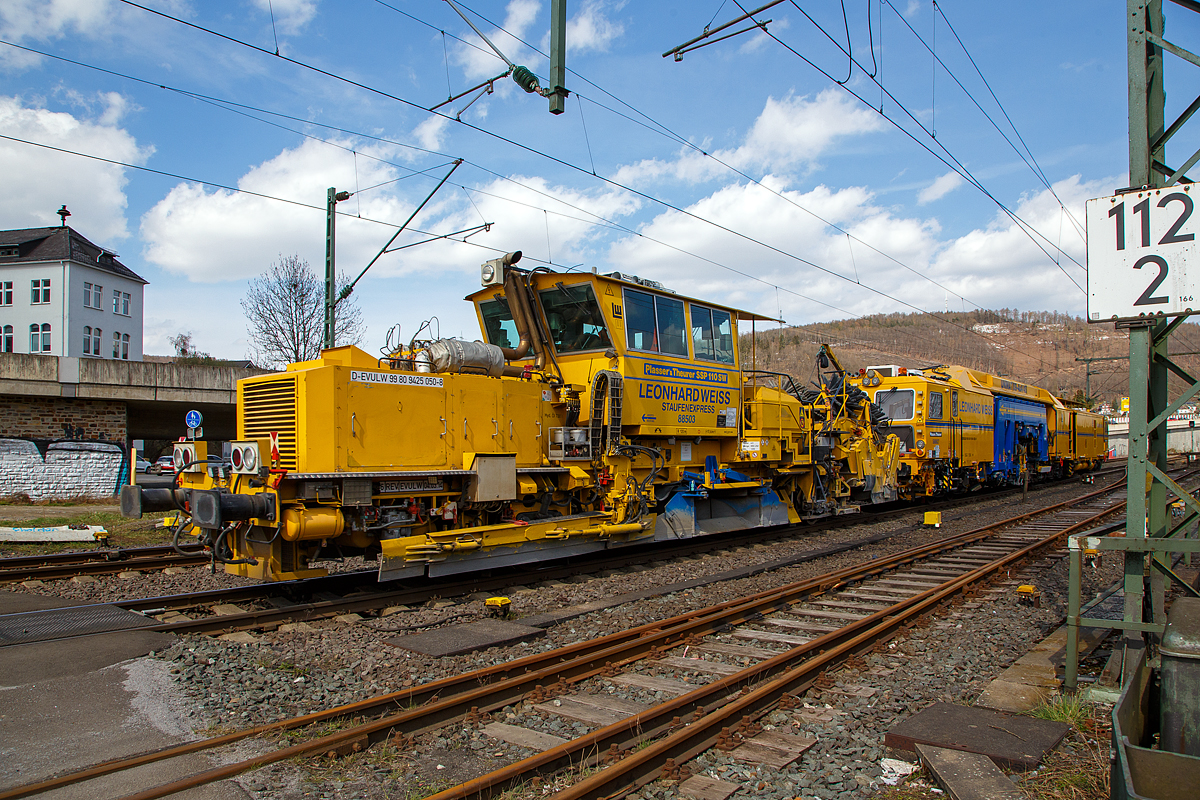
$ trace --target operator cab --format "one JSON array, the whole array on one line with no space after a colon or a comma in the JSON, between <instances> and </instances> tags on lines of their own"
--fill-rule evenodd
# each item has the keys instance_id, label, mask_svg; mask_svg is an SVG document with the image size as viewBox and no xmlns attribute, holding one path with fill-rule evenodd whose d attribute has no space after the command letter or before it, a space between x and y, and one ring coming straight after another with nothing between
<instances>
[{"instance_id":1,"label":"operator cab","mask_svg":"<svg viewBox=\"0 0 1200 800\"><path fill-rule=\"evenodd\" d=\"M592 273L561 273L536 270L528 274L528 283L536 300L534 311L541 332L550 342L557 357L613 350L619 358L644 354L732 367L737 363L737 320L767 318L680 296L660 283L616 272L603 275ZM505 285L495 284L467 297L475 304L486 342L504 348L516 348L521 336Z\"/></svg>"},{"instance_id":2,"label":"operator cab","mask_svg":"<svg viewBox=\"0 0 1200 800\"><path fill-rule=\"evenodd\" d=\"M541 268L528 271L512 269L516 254L484 264L482 275L484 287L466 298L476 305L481 329L488 343L506 350L509 362L551 376L560 375L565 383L591 389L599 372L614 373L622 380L622 425L636 425L640 435L731 436L737 432L743 378L738 365L738 321L769 318L681 296L657 282L621 273L556 272ZM522 349L522 328L529 328L530 345Z\"/></svg>"}]
</instances>

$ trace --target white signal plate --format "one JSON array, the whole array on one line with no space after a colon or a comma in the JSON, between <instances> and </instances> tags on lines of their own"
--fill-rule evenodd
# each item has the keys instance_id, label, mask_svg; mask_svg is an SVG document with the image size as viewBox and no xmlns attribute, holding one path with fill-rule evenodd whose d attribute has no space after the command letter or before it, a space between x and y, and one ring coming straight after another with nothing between
<instances>
[{"instance_id":1,"label":"white signal plate","mask_svg":"<svg viewBox=\"0 0 1200 800\"><path fill-rule=\"evenodd\" d=\"M1200 264L1197 260L1197 233L1200 223L1190 183L1165 188L1141 190L1087 201L1088 322L1142 319L1153 316L1178 316L1200 311Z\"/></svg>"}]
</instances>

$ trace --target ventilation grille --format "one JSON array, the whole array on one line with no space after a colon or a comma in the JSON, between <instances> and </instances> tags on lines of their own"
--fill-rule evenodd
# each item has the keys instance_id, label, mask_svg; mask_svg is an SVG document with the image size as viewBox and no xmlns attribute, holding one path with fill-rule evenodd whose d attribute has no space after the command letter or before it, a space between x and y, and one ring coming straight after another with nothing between
<instances>
[{"instance_id":1,"label":"ventilation grille","mask_svg":"<svg viewBox=\"0 0 1200 800\"><path fill-rule=\"evenodd\" d=\"M241 420L242 438L269 438L272 431L278 432L278 445L281 457L280 466L291 471L297 471L296 402L296 377L242 383ZM270 455L264 454L265 461Z\"/></svg>"}]
</instances>

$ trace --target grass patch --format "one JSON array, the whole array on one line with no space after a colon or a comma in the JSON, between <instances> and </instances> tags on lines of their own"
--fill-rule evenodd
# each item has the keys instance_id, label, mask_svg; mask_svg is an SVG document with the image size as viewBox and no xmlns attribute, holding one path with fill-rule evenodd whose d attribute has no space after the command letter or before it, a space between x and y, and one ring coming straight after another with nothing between
<instances>
[{"instance_id":1,"label":"grass patch","mask_svg":"<svg viewBox=\"0 0 1200 800\"><path fill-rule=\"evenodd\" d=\"M1080 694L1057 694L1042 703L1030 712L1031 716L1046 720L1067 723L1077 730L1081 730L1093 715L1092 707L1084 703Z\"/></svg>"},{"instance_id":2,"label":"grass patch","mask_svg":"<svg viewBox=\"0 0 1200 800\"><path fill-rule=\"evenodd\" d=\"M51 509L44 506L29 506L30 514L27 518L0 520L0 527L54 527L66 525L93 525L102 526L108 531L110 547L135 547L151 545L169 544L171 540L171 529L155 527L165 513L148 513L141 519L128 519L121 517L118 511L101 511L67 516L50 514ZM0 557L7 556L37 555L71 551L86 551L98 548L99 544L79 543L57 543L11 544L5 543L0 551ZM194 537L185 535L182 539L183 544L194 542Z\"/></svg>"},{"instance_id":3,"label":"grass patch","mask_svg":"<svg viewBox=\"0 0 1200 800\"><path fill-rule=\"evenodd\" d=\"M70 498L49 499L34 501L23 495L0 497L0 506L56 507L86 505L94 506L99 505L119 506L119 498L115 497L97 498L83 496Z\"/></svg>"},{"instance_id":4,"label":"grass patch","mask_svg":"<svg viewBox=\"0 0 1200 800\"><path fill-rule=\"evenodd\" d=\"M1076 696L1055 696L1031 712L1032 716L1055 721L1068 722L1074 730L1059 748L1048 755L1037 771L1026 775L1018 785L1030 796L1042 800L1108 800L1110 771L1109 746L1111 735L1111 719L1106 710L1098 706L1084 703Z\"/></svg>"},{"instance_id":5,"label":"grass patch","mask_svg":"<svg viewBox=\"0 0 1200 800\"><path fill-rule=\"evenodd\" d=\"M928 785L914 785L902 784L898 786L881 786L872 797L872 800L946 800L947 794Z\"/></svg>"}]
</instances>

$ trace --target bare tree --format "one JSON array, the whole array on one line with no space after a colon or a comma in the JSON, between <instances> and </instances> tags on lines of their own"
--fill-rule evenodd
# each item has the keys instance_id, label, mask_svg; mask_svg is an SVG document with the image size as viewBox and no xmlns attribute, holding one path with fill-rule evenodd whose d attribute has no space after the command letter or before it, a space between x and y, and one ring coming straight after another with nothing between
<instances>
[{"instance_id":1,"label":"bare tree","mask_svg":"<svg viewBox=\"0 0 1200 800\"><path fill-rule=\"evenodd\" d=\"M217 361L210 354L200 351L193 341L193 333L189 332L181 332L175 336L167 338L175 351L175 363L190 364L211 364Z\"/></svg>"},{"instance_id":2,"label":"bare tree","mask_svg":"<svg viewBox=\"0 0 1200 800\"><path fill-rule=\"evenodd\" d=\"M324 333L324 283L298 255L282 256L260 277L251 280L241 306L246 316L251 339L250 356L260 366L280 367L286 364L318 358L323 345ZM360 310L352 300L348 298L338 304L335 319L335 339L338 346L359 344L366 333ZM344 276L339 276L339 287L345 283Z\"/></svg>"}]
</instances>

